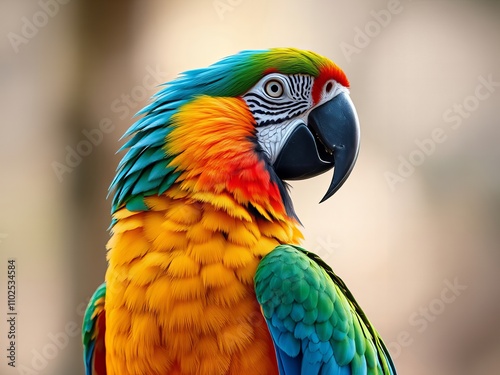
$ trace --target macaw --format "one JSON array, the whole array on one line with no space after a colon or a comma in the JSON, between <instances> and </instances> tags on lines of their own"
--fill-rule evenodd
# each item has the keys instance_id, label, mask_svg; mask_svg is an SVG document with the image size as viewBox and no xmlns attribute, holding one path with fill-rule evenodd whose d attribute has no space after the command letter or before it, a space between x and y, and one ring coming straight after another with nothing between
<instances>
[{"instance_id":1,"label":"macaw","mask_svg":"<svg viewBox=\"0 0 500 375\"><path fill-rule=\"evenodd\" d=\"M316 53L290 48L276 48L267 50L244 51L224 59L206 68L187 71L163 87L139 114L141 118L123 135L129 139L122 148L126 151L109 189L113 192L111 234L107 247L108 266L104 282L90 300L83 324L84 361L87 375L163 375L167 374L204 375L279 374L283 375L370 374L397 375L386 346L344 283L322 259L299 246L302 236L285 180L308 179L334 168L333 178L323 200L332 196L349 176L357 157L360 139L358 118L348 90L349 83L344 72L332 61Z\"/></svg>"}]
</instances>

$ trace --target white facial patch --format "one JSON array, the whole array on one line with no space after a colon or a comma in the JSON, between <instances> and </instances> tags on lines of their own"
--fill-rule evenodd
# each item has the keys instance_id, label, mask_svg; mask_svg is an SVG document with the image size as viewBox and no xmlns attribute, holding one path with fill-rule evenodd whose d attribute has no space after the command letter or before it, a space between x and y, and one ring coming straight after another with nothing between
<instances>
[{"instance_id":1,"label":"white facial patch","mask_svg":"<svg viewBox=\"0 0 500 375\"><path fill-rule=\"evenodd\" d=\"M336 96L342 93L349 93L349 89L333 80L329 80L331 81L327 81L325 85L323 86L321 95L320 99L316 105L315 107L319 106L324 103L332 99Z\"/></svg>"},{"instance_id":2,"label":"white facial patch","mask_svg":"<svg viewBox=\"0 0 500 375\"><path fill-rule=\"evenodd\" d=\"M271 164L273 164L290 135L295 129L295 128L301 124L305 124L305 121L302 116L296 119L286 120L281 123L269 125L257 128L257 137L259 143L269 158Z\"/></svg>"}]
</instances>

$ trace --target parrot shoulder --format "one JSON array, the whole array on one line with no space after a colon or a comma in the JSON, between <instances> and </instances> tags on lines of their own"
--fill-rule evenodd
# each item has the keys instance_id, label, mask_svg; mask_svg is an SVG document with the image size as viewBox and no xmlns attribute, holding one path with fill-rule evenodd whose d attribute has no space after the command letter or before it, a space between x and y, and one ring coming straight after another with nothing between
<instances>
[{"instance_id":1,"label":"parrot shoulder","mask_svg":"<svg viewBox=\"0 0 500 375\"><path fill-rule=\"evenodd\" d=\"M87 307L84 317L82 329L82 336L84 351L85 375L106 375L106 355L104 339L105 333L105 307L106 285L104 282L97 289L91 298Z\"/></svg>"},{"instance_id":2,"label":"parrot shoulder","mask_svg":"<svg viewBox=\"0 0 500 375\"><path fill-rule=\"evenodd\" d=\"M275 346L280 375L321 374L373 374L396 375L396 371L386 347L345 284L319 256L297 246L280 245L262 259L257 269L255 277L255 290Z\"/></svg>"}]
</instances>

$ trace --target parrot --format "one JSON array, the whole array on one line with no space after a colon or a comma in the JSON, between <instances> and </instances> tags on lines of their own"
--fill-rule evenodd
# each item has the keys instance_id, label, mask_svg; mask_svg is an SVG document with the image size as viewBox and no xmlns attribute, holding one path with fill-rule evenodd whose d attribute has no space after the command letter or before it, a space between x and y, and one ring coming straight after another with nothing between
<instances>
[{"instance_id":1,"label":"parrot","mask_svg":"<svg viewBox=\"0 0 500 375\"><path fill-rule=\"evenodd\" d=\"M319 256L301 247L301 224L291 199L289 181L309 179L333 169L333 177L322 202L334 195L349 176L357 159L360 145L360 128L358 116L350 95L350 84L343 70L330 59L311 51L292 48L271 48L258 50L244 50L206 67L187 71L161 86L148 104L136 114L138 118L122 137L127 140L120 149L124 154L108 191L113 194L105 280L90 299L82 324L83 354L86 375L228 375L255 374L304 375L397 374L387 347L345 284Z\"/></svg>"}]
</instances>

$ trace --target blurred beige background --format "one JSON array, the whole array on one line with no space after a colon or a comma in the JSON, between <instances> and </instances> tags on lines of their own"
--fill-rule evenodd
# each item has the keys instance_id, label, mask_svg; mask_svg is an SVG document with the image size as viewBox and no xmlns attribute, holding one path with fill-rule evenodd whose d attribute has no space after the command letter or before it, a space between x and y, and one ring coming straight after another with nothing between
<instances>
[{"instance_id":1,"label":"blurred beige background","mask_svg":"<svg viewBox=\"0 0 500 375\"><path fill-rule=\"evenodd\" d=\"M322 206L317 204L328 186L330 175L293 184L293 196L306 236L305 246L323 256L347 283L391 349L400 375L496 375L500 366L500 144L500 3L495 1L340 1L256 0L140 1L40 0L1 2L0 85L0 210L0 368L0 374L83 375L80 338L74 332L88 298L103 279L110 204L105 195L121 155L115 155L121 134L133 123L131 116L147 103L157 84L171 79L184 70L201 67L242 49L290 46L313 50L334 59L347 73L362 125L362 147L356 168L340 192ZM18 260L18 340L17 369L7 367L6 274L8 257ZM85 155L80 158L70 155L73 149Z\"/></svg>"}]
</instances>

